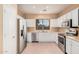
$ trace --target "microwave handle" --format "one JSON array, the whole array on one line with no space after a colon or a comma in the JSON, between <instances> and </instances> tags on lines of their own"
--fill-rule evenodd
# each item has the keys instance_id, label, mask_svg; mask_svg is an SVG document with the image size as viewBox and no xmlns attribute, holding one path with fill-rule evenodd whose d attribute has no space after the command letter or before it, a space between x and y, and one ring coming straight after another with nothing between
<instances>
[{"instance_id":1,"label":"microwave handle","mask_svg":"<svg viewBox=\"0 0 79 59\"><path fill-rule=\"evenodd\" d=\"M72 28L72 20L71 18L69 24L70 28Z\"/></svg>"}]
</instances>

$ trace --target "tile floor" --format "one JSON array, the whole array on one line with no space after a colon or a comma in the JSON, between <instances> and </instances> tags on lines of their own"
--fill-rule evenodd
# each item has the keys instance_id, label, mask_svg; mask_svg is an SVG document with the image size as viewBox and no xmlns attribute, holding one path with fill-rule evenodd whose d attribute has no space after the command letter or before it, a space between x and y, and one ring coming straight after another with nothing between
<instances>
[{"instance_id":1,"label":"tile floor","mask_svg":"<svg viewBox=\"0 0 79 59\"><path fill-rule=\"evenodd\" d=\"M26 48L24 50L22 54L63 54L63 52L59 49L57 44L55 43L28 43Z\"/></svg>"}]
</instances>

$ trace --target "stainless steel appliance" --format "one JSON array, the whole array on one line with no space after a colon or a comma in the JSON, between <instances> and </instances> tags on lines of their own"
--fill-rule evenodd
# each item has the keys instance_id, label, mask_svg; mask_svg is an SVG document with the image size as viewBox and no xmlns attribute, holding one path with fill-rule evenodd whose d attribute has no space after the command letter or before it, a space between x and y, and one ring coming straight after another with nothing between
<instances>
[{"instance_id":1,"label":"stainless steel appliance","mask_svg":"<svg viewBox=\"0 0 79 59\"><path fill-rule=\"evenodd\" d=\"M77 27L72 26L72 19L68 19L70 20L66 20L62 22L62 27L73 28L79 28Z\"/></svg>"},{"instance_id":2,"label":"stainless steel appliance","mask_svg":"<svg viewBox=\"0 0 79 59\"><path fill-rule=\"evenodd\" d=\"M66 36L63 34L58 34L58 46L66 55Z\"/></svg>"},{"instance_id":3,"label":"stainless steel appliance","mask_svg":"<svg viewBox=\"0 0 79 59\"><path fill-rule=\"evenodd\" d=\"M35 32L33 32L32 35L32 43L38 43L37 36Z\"/></svg>"},{"instance_id":4,"label":"stainless steel appliance","mask_svg":"<svg viewBox=\"0 0 79 59\"><path fill-rule=\"evenodd\" d=\"M27 39L26 32L26 19L25 21L22 17L18 17L17 22L17 28L18 26L17 30L18 34L17 35L18 40L17 41L17 53L22 53L22 52L26 46L26 37Z\"/></svg>"},{"instance_id":5,"label":"stainless steel appliance","mask_svg":"<svg viewBox=\"0 0 79 59\"><path fill-rule=\"evenodd\" d=\"M66 29L66 35L71 36L78 36L78 30L74 28L68 28L70 29Z\"/></svg>"},{"instance_id":6,"label":"stainless steel appliance","mask_svg":"<svg viewBox=\"0 0 79 59\"><path fill-rule=\"evenodd\" d=\"M72 26L72 19L68 20L66 20L62 22L62 27L66 27L71 28Z\"/></svg>"}]
</instances>

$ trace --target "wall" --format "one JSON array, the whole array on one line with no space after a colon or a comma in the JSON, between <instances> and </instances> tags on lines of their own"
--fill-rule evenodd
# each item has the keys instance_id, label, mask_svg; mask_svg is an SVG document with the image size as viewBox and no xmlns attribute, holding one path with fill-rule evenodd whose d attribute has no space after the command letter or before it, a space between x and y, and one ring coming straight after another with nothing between
<instances>
[{"instance_id":1,"label":"wall","mask_svg":"<svg viewBox=\"0 0 79 59\"><path fill-rule=\"evenodd\" d=\"M26 19L38 19L42 18L47 19L53 19L57 18L57 14L26 14Z\"/></svg>"},{"instance_id":2,"label":"wall","mask_svg":"<svg viewBox=\"0 0 79 59\"><path fill-rule=\"evenodd\" d=\"M3 26L4 33L2 34L4 34L3 41L3 53L12 53L10 54L14 53L12 54L17 53L17 17L16 19L17 13L17 5L15 4L4 4L3 7L4 10L3 15L4 13L3 18L3 23L4 21Z\"/></svg>"},{"instance_id":3,"label":"wall","mask_svg":"<svg viewBox=\"0 0 79 59\"><path fill-rule=\"evenodd\" d=\"M36 30L36 28L34 27L27 27L27 32L39 32L41 30ZM46 30L47 32L58 32L59 30L59 28L55 27L53 28L48 29L50 30ZM44 31L45 31L45 30L44 30Z\"/></svg>"},{"instance_id":4,"label":"wall","mask_svg":"<svg viewBox=\"0 0 79 59\"><path fill-rule=\"evenodd\" d=\"M22 18L26 18L26 17L25 13L21 12L18 8L17 6L17 11L18 9L17 13L18 15L24 17Z\"/></svg>"},{"instance_id":5,"label":"wall","mask_svg":"<svg viewBox=\"0 0 79 59\"><path fill-rule=\"evenodd\" d=\"M0 53L3 53L3 7L4 5L0 4ZM13 5L15 9L16 8L16 5ZM12 4L11 4L12 5ZM17 16L17 15L16 15Z\"/></svg>"},{"instance_id":6,"label":"wall","mask_svg":"<svg viewBox=\"0 0 79 59\"><path fill-rule=\"evenodd\" d=\"M3 47L2 48L3 44L2 41L3 43L3 5L0 4L0 53L2 53L2 49Z\"/></svg>"}]
</instances>

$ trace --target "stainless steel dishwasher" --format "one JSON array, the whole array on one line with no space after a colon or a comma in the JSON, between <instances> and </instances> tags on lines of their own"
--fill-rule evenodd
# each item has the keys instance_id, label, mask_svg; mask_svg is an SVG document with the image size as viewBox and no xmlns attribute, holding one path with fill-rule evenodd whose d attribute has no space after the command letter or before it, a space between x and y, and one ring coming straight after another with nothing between
<instances>
[{"instance_id":1,"label":"stainless steel dishwasher","mask_svg":"<svg viewBox=\"0 0 79 59\"><path fill-rule=\"evenodd\" d=\"M36 33L32 33L32 43L38 43L37 37L35 36L37 36Z\"/></svg>"}]
</instances>

